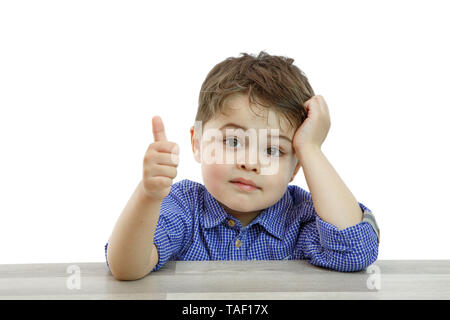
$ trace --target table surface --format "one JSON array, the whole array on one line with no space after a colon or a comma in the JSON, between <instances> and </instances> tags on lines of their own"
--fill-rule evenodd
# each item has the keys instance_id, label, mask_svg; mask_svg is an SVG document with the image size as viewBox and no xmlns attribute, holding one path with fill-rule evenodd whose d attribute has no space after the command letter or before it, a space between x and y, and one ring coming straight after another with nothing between
<instances>
[{"instance_id":1,"label":"table surface","mask_svg":"<svg viewBox=\"0 0 450 320\"><path fill-rule=\"evenodd\" d=\"M165 299L212 300L216 299L233 300L248 299L253 300L324 299L450 299L450 260L379 260L366 269L358 272L344 273L313 266L304 260L264 261L170 261L158 271L151 273L142 279L131 281L119 281L112 276L105 263L59 263L37 264L0 264L0 299L90 299Z\"/></svg>"}]
</instances>

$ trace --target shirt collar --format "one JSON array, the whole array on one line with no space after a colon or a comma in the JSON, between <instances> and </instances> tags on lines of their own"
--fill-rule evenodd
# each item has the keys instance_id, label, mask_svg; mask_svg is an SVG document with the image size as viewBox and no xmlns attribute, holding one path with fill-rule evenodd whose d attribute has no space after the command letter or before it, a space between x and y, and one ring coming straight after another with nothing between
<instances>
[{"instance_id":1,"label":"shirt collar","mask_svg":"<svg viewBox=\"0 0 450 320\"><path fill-rule=\"evenodd\" d=\"M247 227L250 227L254 224L260 224L267 231L279 239L283 239L286 226L286 219L289 212L292 208L292 198L288 188L287 188L284 194L280 200L271 206L263 210ZM204 202L203 209L204 207L203 224L205 228L211 228L220 224L229 217L231 217L214 197L204 188Z\"/></svg>"},{"instance_id":2,"label":"shirt collar","mask_svg":"<svg viewBox=\"0 0 450 320\"><path fill-rule=\"evenodd\" d=\"M216 226L223 222L228 217L228 213L225 210L219 203L208 191L204 186L204 190L203 219L203 224L205 228L211 228Z\"/></svg>"}]
</instances>

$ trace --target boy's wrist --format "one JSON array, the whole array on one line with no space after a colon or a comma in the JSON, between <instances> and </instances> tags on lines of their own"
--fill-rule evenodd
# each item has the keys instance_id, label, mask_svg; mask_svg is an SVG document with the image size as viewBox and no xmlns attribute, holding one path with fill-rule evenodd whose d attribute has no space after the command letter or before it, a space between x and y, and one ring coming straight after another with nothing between
<instances>
[{"instance_id":1,"label":"boy's wrist","mask_svg":"<svg viewBox=\"0 0 450 320\"><path fill-rule=\"evenodd\" d=\"M146 192L142 181L141 181L139 185L138 197L141 202L148 204L152 204L161 203L163 199L163 198L158 197L154 197L150 195Z\"/></svg>"},{"instance_id":2,"label":"boy's wrist","mask_svg":"<svg viewBox=\"0 0 450 320\"><path fill-rule=\"evenodd\" d=\"M304 159L305 157L319 153L323 152L322 151L320 146L312 145L306 145L302 147L301 147L298 149L297 158L300 160Z\"/></svg>"}]
</instances>

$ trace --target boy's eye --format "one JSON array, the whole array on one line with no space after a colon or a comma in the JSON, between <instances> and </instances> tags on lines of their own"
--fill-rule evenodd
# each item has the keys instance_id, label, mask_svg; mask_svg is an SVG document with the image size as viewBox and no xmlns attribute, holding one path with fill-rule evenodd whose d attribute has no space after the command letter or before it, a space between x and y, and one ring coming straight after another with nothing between
<instances>
[{"instance_id":1,"label":"boy's eye","mask_svg":"<svg viewBox=\"0 0 450 320\"><path fill-rule=\"evenodd\" d=\"M277 156L279 156L283 154L284 153L280 150L276 148L272 147L271 147L266 150L272 150L272 149L277 151L276 157ZM273 153L270 153L270 155L273 155Z\"/></svg>"},{"instance_id":2,"label":"boy's eye","mask_svg":"<svg viewBox=\"0 0 450 320\"><path fill-rule=\"evenodd\" d=\"M235 137L230 137L232 138L228 138L224 139L224 143L227 145L229 145L225 142L229 141L233 141L233 145L232 143L231 147L236 147L235 143L240 141Z\"/></svg>"}]
</instances>

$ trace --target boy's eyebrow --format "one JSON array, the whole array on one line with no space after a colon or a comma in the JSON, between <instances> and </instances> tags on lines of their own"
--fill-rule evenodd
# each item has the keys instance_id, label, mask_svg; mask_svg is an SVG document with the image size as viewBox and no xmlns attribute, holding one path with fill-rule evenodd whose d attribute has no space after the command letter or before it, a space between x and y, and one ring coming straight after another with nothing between
<instances>
[{"instance_id":1,"label":"boy's eyebrow","mask_svg":"<svg viewBox=\"0 0 450 320\"><path fill-rule=\"evenodd\" d=\"M244 131L248 129L244 127L234 123L227 123L220 127L219 130L223 130L225 128L232 128L243 129ZM282 135L277 136L281 139L284 139L292 143L292 140L287 137L283 135Z\"/></svg>"}]
</instances>

